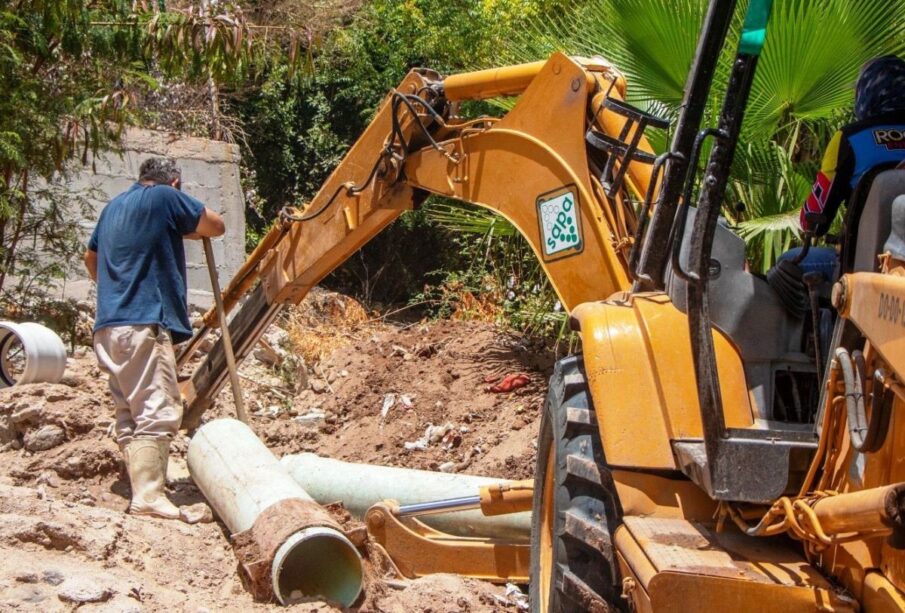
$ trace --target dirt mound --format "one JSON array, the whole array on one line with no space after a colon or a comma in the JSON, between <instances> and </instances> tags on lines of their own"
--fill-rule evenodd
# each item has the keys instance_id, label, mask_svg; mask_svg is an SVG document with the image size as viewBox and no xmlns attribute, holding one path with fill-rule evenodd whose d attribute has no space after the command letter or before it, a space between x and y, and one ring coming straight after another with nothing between
<instances>
[{"instance_id":1,"label":"dirt mound","mask_svg":"<svg viewBox=\"0 0 905 613\"><path fill-rule=\"evenodd\" d=\"M297 399L301 410L319 408L335 420L309 450L339 459L454 472L469 472L509 478L528 478L533 472L538 421L551 362L548 355L535 353L524 340L482 323L445 321L388 332L354 344L335 353L322 367L333 376L325 393L306 392ZM495 393L488 390L495 382L516 373L527 373L528 384L507 393Z\"/></svg>"},{"instance_id":2,"label":"dirt mound","mask_svg":"<svg viewBox=\"0 0 905 613\"><path fill-rule=\"evenodd\" d=\"M376 320L347 298L317 291L313 300L286 322L287 333L276 328L268 334L269 349L245 361L241 369L243 390L255 430L276 455L305 451L350 461L519 478L532 476L538 421L553 356L526 340L483 323L444 321L395 327ZM113 410L105 384L89 348L79 347L69 361L65 381L55 385L27 385L0 392L0 608L55 610L163 610L190 604L200 608L241 610L268 609L274 605L255 604L240 583L226 529L220 523L190 525L126 516L129 488L112 435ZM515 611L517 606L501 587L443 574L409 582L393 576L378 560L368 561L366 594L359 611ZM170 497L181 506L204 500L188 476L184 456L189 441L183 433L173 442L168 484ZM234 415L231 394L226 389L206 418ZM519 372L528 384L497 394L488 388ZM308 603L295 607L307 611L335 611L327 603ZM298 343L310 343L311 352L300 358Z\"/></svg>"}]
</instances>

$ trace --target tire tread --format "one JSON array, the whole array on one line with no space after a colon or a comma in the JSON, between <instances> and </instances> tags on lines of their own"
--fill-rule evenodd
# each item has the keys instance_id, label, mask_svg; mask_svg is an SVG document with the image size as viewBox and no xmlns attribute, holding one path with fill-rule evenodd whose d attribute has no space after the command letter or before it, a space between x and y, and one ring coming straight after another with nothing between
<instances>
[{"instance_id":1,"label":"tire tread","mask_svg":"<svg viewBox=\"0 0 905 613\"><path fill-rule=\"evenodd\" d=\"M556 510L553 539L554 575L551 582L550 611L556 613L586 611L620 611L626 604L620 598L620 581L613 548L612 534L621 517L621 511L614 493L612 478L603 456L596 416L588 389L580 356L571 356L557 362L551 380L541 428L551 427L556 469L554 503ZM534 587L540 566L535 562L538 551L532 555L532 598L535 602L542 597ZM547 455L539 446L537 476L538 483L543 483ZM539 506L542 497L535 496L535 507ZM536 508L535 516L540 517L540 511Z\"/></svg>"}]
</instances>

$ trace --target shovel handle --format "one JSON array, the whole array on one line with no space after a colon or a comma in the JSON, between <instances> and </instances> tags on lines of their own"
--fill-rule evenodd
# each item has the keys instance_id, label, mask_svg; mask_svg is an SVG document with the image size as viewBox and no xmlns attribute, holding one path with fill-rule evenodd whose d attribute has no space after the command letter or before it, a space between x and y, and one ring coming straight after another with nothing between
<instances>
[{"instance_id":1,"label":"shovel handle","mask_svg":"<svg viewBox=\"0 0 905 613\"><path fill-rule=\"evenodd\" d=\"M227 323L225 310L218 277L211 240L207 237L203 237L202 240L213 293L221 330L223 346L238 419L248 425L249 421L244 405L230 333Z\"/></svg>"}]
</instances>

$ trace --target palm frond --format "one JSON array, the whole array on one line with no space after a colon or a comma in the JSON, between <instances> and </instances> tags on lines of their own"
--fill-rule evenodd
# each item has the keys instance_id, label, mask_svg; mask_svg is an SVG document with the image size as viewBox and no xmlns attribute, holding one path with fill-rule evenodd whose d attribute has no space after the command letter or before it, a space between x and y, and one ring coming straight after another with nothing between
<instances>
[{"instance_id":1,"label":"palm frond","mask_svg":"<svg viewBox=\"0 0 905 613\"><path fill-rule=\"evenodd\" d=\"M776 4L770 23L765 48L759 61L746 118L746 130L750 133L774 133L781 124L789 119L810 120L831 118L841 108L849 108L853 100L853 86L861 65L872 57L901 51L905 23L900 0L823 0L816 2L809 0L788 0Z\"/></svg>"},{"instance_id":2,"label":"palm frond","mask_svg":"<svg viewBox=\"0 0 905 613\"><path fill-rule=\"evenodd\" d=\"M745 239L749 246L749 259L755 267L765 270L769 269L782 253L788 250L799 235L798 212L795 210L754 218L740 223L736 228L740 236ZM757 249L750 249L754 245Z\"/></svg>"},{"instance_id":3,"label":"palm frond","mask_svg":"<svg viewBox=\"0 0 905 613\"><path fill-rule=\"evenodd\" d=\"M766 232L789 231L797 235L799 231L798 224L798 211L794 210L755 218L740 223L737 227L738 233L744 238L749 238Z\"/></svg>"},{"instance_id":4,"label":"palm frond","mask_svg":"<svg viewBox=\"0 0 905 613\"><path fill-rule=\"evenodd\" d=\"M599 55L613 62L628 78L631 101L655 101L676 110L681 100L686 76L690 65L707 2L703 0L604 0L600 2L589 3L555 17L538 18L532 21L506 45L505 51L513 61L530 61L544 58L554 51L586 56Z\"/></svg>"},{"instance_id":5,"label":"palm frond","mask_svg":"<svg viewBox=\"0 0 905 613\"><path fill-rule=\"evenodd\" d=\"M518 232L514 226L506 219L489 211L473 206L463 204L442 202L432 204L427 207L426 212L428 218L442 227L456 233L469 234L492 235L503 237L515 236Z\"/></svg>"},{"instance_id":6,"label":"palm frond","mask_svg":"<svg viewBox=\"0 0 905 613\"><path fill-rule=\"evenodd\" d=\"M734 201L744 203L744 214L728 206L726 212L749 243L749 255L758 267L768 267L781 249L787 247L797 234L797 209L807 195L821 152L833 131L850 119L854 84L861 65L869 59L884 54L905 52L905 14L898 0L785 0L776 3L751 93L738 153L733 169L730 193ZM707 4L706 0L601 0L583 3L554 17L535 18L503 48L513 61L540 60L557 50L580 55L600 55L615 63L627 77L630 102L675 117ZM720 59L705 123L713 125L732 61L746 3L742 2ZM657 151L668 146L665 134L650 135Z\"/></svg>"},{"instance_id":7,"label":"palm frond","mask_svg":"<svg viewBox=\"0 0 905 613\"><path fill-rule=\"evenodd\" d=\"M798 210L810 190L813 165L794 163L789 151L774 141L749 143L739 149L733 171L732 192L734 200L744 205L744 212L737 215L735 219L737 231L747 242L749 259L756 269L767 270L798 235Z\"/></svg>"}]
</instances>

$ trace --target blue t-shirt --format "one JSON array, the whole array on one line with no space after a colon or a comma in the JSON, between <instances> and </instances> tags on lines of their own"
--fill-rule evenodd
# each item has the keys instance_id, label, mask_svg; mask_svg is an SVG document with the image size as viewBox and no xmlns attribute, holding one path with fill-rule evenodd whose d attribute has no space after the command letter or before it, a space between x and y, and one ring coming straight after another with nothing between
<instances>
[{"instance_id":1,"label":"blue t-shirt","mask_svg":"<svg viewBox=\"0 0 905 613\"><path fill-rule=\"evenodd\" d=\"M97 277L97 307L95 331L111 326L156 324L170 331L173 341L177 343L191 338L191 328L188 316L185 256L183 236L195 231L204 209L201 202L168 185L142 185L137 183L115 198L103 209L87 247L98 254Z\"/></svg>"}]
</instances>

